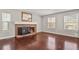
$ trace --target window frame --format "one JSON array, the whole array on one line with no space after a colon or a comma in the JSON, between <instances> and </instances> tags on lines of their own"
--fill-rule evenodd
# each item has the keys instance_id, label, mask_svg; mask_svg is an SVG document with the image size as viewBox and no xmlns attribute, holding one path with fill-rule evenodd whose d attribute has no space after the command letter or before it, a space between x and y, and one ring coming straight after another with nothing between
<instances>
[{"instance_id":1,"label":"window frame","mask_svg":"<svg viewBox=\"0 0 79 59\"><path fill-rule=\"evenodd\" d=\"M55 29L56 28L56 17L55 16L52 16L52 17L48 17L48 19L47 19L47 27L48 29ZM52 19L51 21L53 21L52 23L54 23L54 25L52 24L52 26L49 26L49 19ZM54 21L53 21L54 20Z\"/></svg>"},{"instance_id":2,"label":"window frame","mask_svg":"<svg viewBox=\"0 0 79 59\"><path fill-rule=\"evenodd\" d=\"M9 29L9 25L11 21L11 13L3 12L1 13L2 18L1 23L2 21L2 25L1 30L4 31L8 31ZM7 19L9 15L9 18L10 16L9 20L6 21L2 19L4 19L4 18ZM7 25L6 29L7 28L6 30L5 27L2 26L4 26L3 23L7 23L6 27ZM5 13L6 15L7 16L3 18L3 17L2 13Z\"/></svg>"},{"instance_id":3,"label":"window frame","mask_svg":"<svg viewBox=\"0 0 79 59\"><path fill-rule=\"evenodd\" d=\"M79 14L75 13L77 14L74 14L64 15L64 26L64 30L76 31L78 31L79 30L77 26L77 29L70 29L66 28L67 24L66 26L65 23L76 23L72 21L67 22L69 21L65 21L65 16L68 17L76 16L75 17L77 18L74 18L78 21L76 21L78 27L79 23ZM73 25L72 24L72 26L73 26ZM76 24L75 24L75 25L76 25Z\"/></svg>"},{"instance_id":4,"label":"window frame","mask_svg":"<svg viewBox=\"0 0 79 59\"><path fill-rule=\"evenodd\" d=\"M8 31L9 29L9 22L7 21L2 21L2 26L2 31ZM3 27L4 26L3 23L7 23L7 29L4 28L6 27Z\"/></svg>"}]
</instances>

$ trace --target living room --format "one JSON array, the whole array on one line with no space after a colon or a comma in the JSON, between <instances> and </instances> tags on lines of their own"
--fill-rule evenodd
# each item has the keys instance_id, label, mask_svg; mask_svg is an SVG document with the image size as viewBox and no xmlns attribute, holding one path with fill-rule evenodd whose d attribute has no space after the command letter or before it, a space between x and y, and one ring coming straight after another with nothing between
<instances>
[{"instance_id":1,"label":"living room","mask_svg":"<svg viewBox=\"0 0 79 59\"><path fill-rule=\"evenodd\" d=\"M1 14L0 19L0 50L78 50L79 48L79 10L77 9L0 9L0 16Z\"/></svg>"}]
</instances>

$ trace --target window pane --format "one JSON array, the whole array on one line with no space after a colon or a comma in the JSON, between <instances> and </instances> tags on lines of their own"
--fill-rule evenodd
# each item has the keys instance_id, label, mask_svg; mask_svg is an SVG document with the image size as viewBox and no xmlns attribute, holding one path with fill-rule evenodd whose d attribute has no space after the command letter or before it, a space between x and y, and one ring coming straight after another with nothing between
<instances>
[{"instance_id":1,"label":"window pane","mask_svg":"<svg viewBox=\"0 0 79 59\"><path fill-rule=\"evenodd\" d=\"M55 28L55 17L51 17L49 18L48 19L48 28Z\"/></svg>"},{"instance_id":2,"label":"window pane","mask_svg":"<svg viewBox=\"0 0 79 59\"><path fill-rule=\"evenodd\" d=\"M11 21L11 14L7 13L2 13L2 21Z\"/></svg>"},{"instance_id":3,"label":"window pane","mask_svg":"<svg viewBox=\"0 0 79 59\"><path fill-rule=\"evenodd\" d=\"M9 29L9 25L8 22L3 22L2 25L2 30L8 30Z\"/></svg>"},{"instance_id":4,"label":"window pane","mask_svg":"<svg viewBox=\"0 0 79 59\"><path fill-rule=\"evenodd\" d=\"M73 15L65 16L64 17L64 29L73 30L78 30L78 14Z\"/></svg>"}]
</instances>

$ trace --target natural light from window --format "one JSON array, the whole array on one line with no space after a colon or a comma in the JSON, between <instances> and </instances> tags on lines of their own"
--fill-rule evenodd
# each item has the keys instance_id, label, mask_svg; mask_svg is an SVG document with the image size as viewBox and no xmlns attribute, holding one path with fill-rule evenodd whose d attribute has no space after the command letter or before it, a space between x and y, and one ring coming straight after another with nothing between
<instances>
[{"instance_id":1,"label":"natural light from window","mask_svg":"<svg viewBox=\"0 0 79 59\"><path fill-rule=\"evenodd\" d=\"M49 17L48 20L48 28L55 28L55 22L56 24L55 17Z\"/></svg>"},{"instance_id":2,"label":"natural light from window","mask_svg":"<svg viewBox=\"0 0 79 59\"><path fill-rule=\"evenodd\" d=\"M9 13L2 13L2 30L9 30L9 24L11 20L11 14Z\"/></svg>"},{"instance_id":3,"label":"natural light from window","mask_svg":"<svg viewBox=\"0 0 79 59\"><path fill-rule=\"evenodd\" d=\"M73 14L75 15L64 16L64 29L71 30L78 30L78 18L79 18L78 14Z\"/></svg>"}]
</instances>

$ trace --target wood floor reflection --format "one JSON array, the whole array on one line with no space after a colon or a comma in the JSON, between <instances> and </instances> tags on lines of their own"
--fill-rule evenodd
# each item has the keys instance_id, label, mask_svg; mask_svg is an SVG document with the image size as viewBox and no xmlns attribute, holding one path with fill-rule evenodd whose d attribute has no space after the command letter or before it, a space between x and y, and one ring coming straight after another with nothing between
<instances>
[{"instance_id":1,"label":"wood floor reflection","mask_svg":"<svg viewBox=\"0 0 79 59\"><path fill-rule=\"evenodd\" d=\"M0 49L3 50L78 50L79 48L79 38L75 38L66 36L59 35L44 33L38 33L38 34L31 36L19 38L17 38L9 40L1 40L0 43Z\"/></svg>"}]
</instances>

